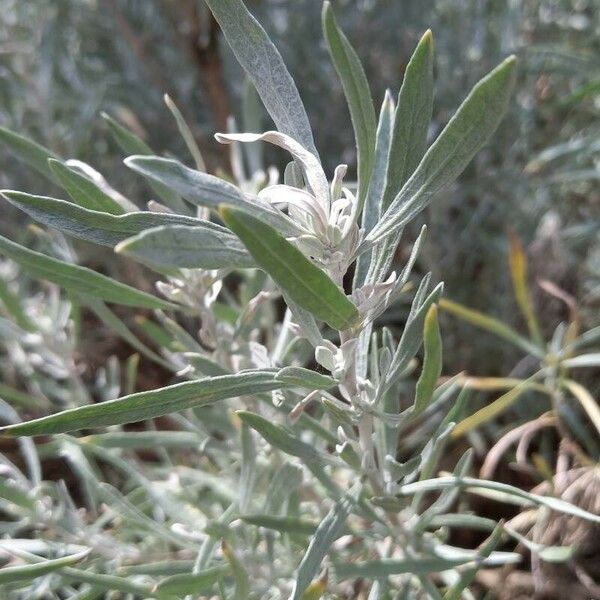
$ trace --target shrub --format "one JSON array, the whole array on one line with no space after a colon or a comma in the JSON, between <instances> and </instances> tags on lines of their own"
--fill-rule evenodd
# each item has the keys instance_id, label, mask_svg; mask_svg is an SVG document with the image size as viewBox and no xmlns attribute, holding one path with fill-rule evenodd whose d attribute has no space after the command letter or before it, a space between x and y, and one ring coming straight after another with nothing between
<instances>
[{"instance_id":1,"label":"shrub","mask_svg":"<svg viewBox=\"0 0 600 600\"><path fill-rule=\"evenodd\" d=\"M156 285L161 297L79 265L61 237L40 237L37 251L0 237L0 252L27 275L62 287L63 329L78 323L83 337L91 335L79 317L83 306L145 357L183 381L135 393L136 358L128 360L123 396L118 366L109 362L99 378L104 402L82 393L75 406L23 422L4 404L5 435L19 437L26 468L5 459L6 478L0 490L8 520L3 531L10 536L2 546L15 562L0 572L0 582L10 594L94 599L117 591L129 597L197 597L219 594L224 598L318 598L330 592L343 596L459 598L472 583L479 567L513 564L520 555L496 550L504 533L524 539L511 529L473 514L452 512L462 488L598 522L598 517L563 500L468 476L473 454L466 448L449 473L436 477L467 398L459 376L440 381L443 354L437 312L443 288L427 274L418 284L400 337L381 324L382 314L411 291L411 270L425 239L424 227L401 273L389 273L403 229L457 176L492 135L507 107L513 86L515 58L509 57L476 85L436 140L426 148L433 99L432 34L425 32L409 63L397 101L387 94L377 118L360 60L337 25L329 4L323 6L323 32L347 99L357 146L357 182L353 190L343 185L347 166L339 164L330 182L324 174L303 104L277 50L240 0L206 0L278 129L264 133L218 133L217 140L232 147L232 177L206 174L202 158L176 106L168 102L196 164L194 170L171 158L158 157L140 140L108 116L110 132L129 155L125 165L146 178L156 196L144 211L110 187L101 175L84 163L60 160L40 146L5 129L0 136L11 151L68 193L70 201L6 190L3 197L38 222L66 235L107 247L150 268L162 278ZM59 366L70 384L74 347L63 344L58 362L42 351L54 339L69 339L59 326L53 338L48 319L12 280L2 288L2 301L14 320L6 335L25 357L20 375L38 381L56 380ZM256 142L278 145L292 155L281 184L273 172L247 172L257 161ZM41 478L40 459L64 457L77 478L76 488ZM449 533L456 529L484 530L489 536L476 550L454 546ZM143 342L107 303L142 310ZM555 561L569 558L569 549L536 545L535 551ZM26 412L34 410L35 400L11 390ZM424 357L416 382L412 378L421 345ZM30 390L52 397L46 387ZM36 447L28 437L44 436ZM123 426L144 421L143 429Z\"/></svg>"}]
</instances>

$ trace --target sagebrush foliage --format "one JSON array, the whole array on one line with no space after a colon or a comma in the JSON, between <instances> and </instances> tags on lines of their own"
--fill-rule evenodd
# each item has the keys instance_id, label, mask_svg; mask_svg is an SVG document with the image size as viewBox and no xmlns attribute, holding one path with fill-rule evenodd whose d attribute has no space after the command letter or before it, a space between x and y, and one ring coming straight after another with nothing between
<instances>
[{"instance_id":1,"label":"sagebrush foliage","mask_svg":"<svg viewBox=\"0 0 600 600\"><path fill-rule=\"evenodd\" d=\"M540 378L556 397L570 389L598 429L597 407L578 383L563 376L563 369L597 363L597 354L572 355L587 342L563 329L546 346L528 302L524 261L516 246L511 256L517 300L530 325L530 338L442 299L443 286L427 275L412 289L411 270L426 240L424 227L400 273L391 270L404 228L459 175L490 138L506 110L514 85L516 60L510 56L474 87L442 132L428 145L433 98L433 36L426 31L414 52L396 101L387 93L378 117L359 58L338 26L328 3L323 6L323 33L347 100L357 147L358 164L356 185L344 185L347 165L339 164L329 179L324 171L301 99L277 49L240 0L206 0L278 130L259 133L221 132L215 139L231 146L232 176L208 174L191 133L173 102L166 99L196 166L192 169L175 159L159 157L141 140L107 115L108 128L128 156L125 165L148 181L154 198L143 212L86 163L60 158L12 131L0 130L0 138L11 152L65 190L68 200L4 190L3 198L54 232L39 233L35 251L0 237L0 253L10 260L1 299L12 320L3 319L3 335L19 358L13 369L29 381L30 396L8 386L1 392L29 412L37 409L37 394L62 409L24 422L4 403L2 434L19 437L26 469L6 459L0 495L8 515L2 547L13 559L0 573L0 584L15 597L95 598L118 591L129 597L317 598L331 593L351 598L357 588L366 597L467 598L478 567L508 565L521 559L518 553L496 550L504 533L528 543L518 532L473 514L454 512L462 488L599 523L599 516L558 498L529 493L507 485L470 477L472 450L459 456L451 474L438 474L448 440L473 428L510 403L505 398L462 421L467 394L474 383L460 375L441 380L442 352L438 305L506 338L541 362L536 375L510 383L510 402ZM107 364L96 379L103 402L94 402L74 365L74 329L88 335L80 317L88 309L139 353L180 379L177 383L136 393L137 358ZM81 266L60 233L107 247L155 271L159 296ZM42 480L39 460L59 456L66 458L80 485L82 512L66 484ZM282 178L272 169L253 171L261 156L256 143L274 143L292 156ZM399 339L379 322L393 303L411 298L411 309ZM487 531L490 537L475 551L448 543L452 527ZM27 294L25 275L49 283L53 301L42 312ZM138 325L147 341L142 341L106 303L147 311ZM530 542L531 549L547 560L564 561L572 556L572 548ZM123 427L144 420L143 430ZM416 357L423 345L423 359L418 371ZM46 436L35 446L28 436Z\"/></svg>"}]
</instances>

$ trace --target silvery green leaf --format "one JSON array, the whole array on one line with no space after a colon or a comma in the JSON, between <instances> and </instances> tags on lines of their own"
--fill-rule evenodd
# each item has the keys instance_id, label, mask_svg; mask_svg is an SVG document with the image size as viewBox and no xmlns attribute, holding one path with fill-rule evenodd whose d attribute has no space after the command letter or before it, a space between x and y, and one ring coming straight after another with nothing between
<instances>
[{"instance_id":1,"label":"silvery green leaf","mask_svg":"<svg viewBox=\"0 0 600 600\"><path fill-rule=\"evenodd\" d=\"M576 549L571 546L550 546L534 542L528 539L524 536L515 531L504 526L504 531L505 531L533 553L546 562L557 563L561 563L569 561L573 556Z\"/></svg>"},{"instance_id":2,"label":"silvery green leaf","mask_svg":"<svg viewBox=\"0 0 600 600\"><path fill-rule=\"evenodd\" d=\"M376 137L374 164L368 191L362 211L362 221L361 226L366 236L378 221L381 215L381 204L385 187L389 158L391 135L394 119L394 103L390 93L387 90L380 111ZM358 256L353 284L353 289L359 288L365 283L371 260L372 250L368 249Z\"/></svg>"},{"instance_id":3,"label":"silvery green leaf","mask_svg":"<svg viewBox=\"0 0 600 600\"><path fill-rule=\"evenodd\" d=\"M294 82L277 50L262 27L249 12L241 0L205 0L220 26L237 59L250 78L279 131L293 138L317 157L310 125L303 105Z\"/></svg>"},{"instance_id":4,"label":"silvery green leaf","mask_svg":"<svg viewBox=\"0 0 600 600\"><path fill-rule=\"evenodd\" d=\"M239 498L238 503L240 511L244 512L248 510L256 481L257 474L256 469L256 449L250 428L243 422L240 431L241 461L239 487Z\"/></svg>"},{"instance_id":5,"label":"silvery green leaf","mask_svg":"<svg viewBox=\"0 0 600 600\"><path fill-rule=\"evenodd\" d=\"M184 225L193 226L203 223L203 221L190 217L166 213L161 213L145 211L131 212L121 215L116 215L87 209L66 201L43 196L38 196L10 190L1 190L1 195L32 218L41 223L69 235L91 242L112 247L120 242L145 230L163 225Z\"/></svg>"},{"instance_id":6,"label":"silvery green leaf","mask_svg":"<svg viewBox=\"0 0 600 600\"><path fill-rule=\"evenodd\" d=\"M438 478L420 481L400 486L398 492L403 495L410 495L452 488L458 486L476 491L481 490L489 490L498 492L509 497L513 496L525 506L540 505L561 513L577 517L595 523L600 523L600 516L596 515L577 506L558 498L531 493L504 483L467 477L444 476Z\"/></svg>"},{"instance_id":7,"label":"silvery green leaf","mask_svg":"<svg viewBox=\"0 0 600 600\"><path fill-rule=\"evenodd\" d=\"M468 528L486 532L491 532L496 528L497 524L493 519L486 518L471 514L457 513L445 513L433 517L430 522L430 527L437 528L442 527Z\"/></svg>"},{"instance_id":8,"label":"silvery green leaf","mask_svg":"<svg viewBox=\"0 0 600 600\"><path fill-rule=\"evenodd\" d=\"M256 431L272 446L290 455L298 457L305 461L310 462L321 460L319 452L312 446L304 442L290 433L283 427L272 422L256 414L246 411L236 411L236 413L244 423Z\"/></svg>"},{"instance_id":9,"label":"silvery green leaf","mask_svg":"<svg viewBox=\"0 0 600 600\"><path fill-rule=\"evenodd\" d=\"M438 573L455 568L473 561L473 556L450 559L442 558L435 556L424 556L420 557L397 559L387 559L383 558L376 561L345 563L334 563L333 570L335 579L339 581L351 578L382 579L390 576L409 573L415 575L434 573Z\"/></svg>"},{"instance_id":10,"label":"silvery green leaf","mask_svg":"<svg viewBox=\"0 0 600 600\"><path fill-rule=\"evenodd\" d=\"M262 103L260 97L250 79L246 78L244 84L242 103L242 115L243 131L252 132L259 132L264 130L263 123L266 114ZM261 144L250 144L243 147L244 152L250 173L257 173L264 169L263 148Z\"/></svg>"},{"instance_id":11,"label":"silvery green leaf","mask_svg":"<svg viewBox=\"0 0 600 600\"><path fill-rule=\"evenodd\" d=\"M202 375L211 376L217 376L227 374L230 372L210 358L198 352L183 352L181 355L186 362L191 365L196 372Z\"/></svg>"},{"instance_id":12,"label":"silvery green leaf","mask_svg":"<svg viewBox=\"0 0 600 600\"><path fill-rule=\"evenodd\" d=\"M322 27L330 55L342 83L354 130L357 149L358 192L357 197L360 208L364 203L372 175L375 153L375 145L377 122L369 85L359 58L347 38L339 28L329 2L325 1L323 5L322 14Z\"/></svg>"},{"instance_id":13,"label":"silvery green leaf","mask_svg":"<svg viewBox=\"0 0 600 600\"><path fill-rule=\"evenodd\" d=\"M200 206L205 206L215 210L222 204L227 204L233 206L270 224L286 235L298 235L299 231L283 213L272 208L265 202L257 198L247 199L237 187L217 177L188 168L175 160L151 156L131 156L125 160L125 164L133 170L154 181L159 182L175 190L190 202Z\"/></svg>"},{"instance_id":14,"label":"silvery green leaf","mask_svg":"<svg viewBox=\"0 0 600 600\"><path fill-rule=\"evenodd\" d=\"M234 142L251 143L259 141L265 141L278 146L288 151L296 160L298 165L302 167L304 177L314 196L320 201L323 208L327 209L329 205L329 186L323 169L316 155L306 149L292 137L276 131L269 131L259 134L248 133L230 134L225 134L219 133L215 134L215 139L221 143L230 144Z\"/></svg>"},{"instance_id":15,"label":"silvery green leaf","mask_svg":"<svg viewBox=\"0 0 600 600\"><path fill-rule=\"evenodd\" d=\"M238 239L222 226L206 221L200 221L193 226L179 225L165 225L146 230L121 242L116 246L115 251L147 264L163 268L197 268L210 269L233 268L251 268L255 266L255 262Z\"/></svg>"},{"instance_id":16,"label":"silvery green leaf","mask_svg":"<svg viewBox=\"0 0 600 600\"><path fill-rule=\"evenodd\" d=\"M561 361L561 366L568 368L595 367L600 366L600 352L596 353L583 354L573 357L565 359Z\"/></svg>"},{"instance_id":17,"label":"silvery green leaf","mask_svg":"<svg viewBox=\"0 0 600 600\"><path fill-rule=\"evenodd\" d=\"M338 384L335 379L329 376L301 367L284 367L276 374L276 379L281 381L287 384L312 390L326 390Z\"/></svg>"},{"instance_id":18,"label":"silvery green leaf","mask_svg":"<svg viewBox=\"0 0 600 600\"><path fill-rule=\"evenodd\" d=\"M397 462L392 455L387 455L385 458L385 467L393 481L400 481L406 477L406 476L413 475L419 467L421 460L421 456L415 456L402 463Z\"/></svg>"},{"instance_id":19,"label":"silvery green leaf","mask_svg":"<svg viewBox=\"0 0 600 600\"><path fill-rule=\"evenodd\" d=\"M77 553L62 557L48 560L40 560L40 562L19 566L0 568L0 585L5 585L23 581L28 581L55 571L76 563L82 560L90 553L91 549L87 549Z\"/></svg>"},{"instance_id":20,"label":"silvery green leaf","mask_svg":"<svg viewBox=\"0 0 600 600\"><path fill-rule=\"evenodd\" d=\"M292 314L294 320L301 330L301 335L307 339L314 348L318 346L323 342L323 337L314 317L310 312L301 307L287 295L283 292L284 299Z\"/></svg>"},{"instance_id":21,"label":"silvery green leaf","mask_svg":"<svg viewBox=\"0 0 600 600\"><path fill-rule=\"evenodd\" d=\"M116 448L140 450L161 447L188 449L200 446L206 438L198 433L185 431L164 431L148 430L146 431L113 431L101 434L93 434L80 439L88 445L98 446L102 448Z\"/></svg>"},{"instance_id":22,"label":"silvery green leaf","mask_svg":"<svg viewBox=\"0 0 600 600\"><path fill-rule=\"evenodd\" d=\"M336 503L320 523L310 542L307 550L299 566L290 600L300 600L304 592L316 577L323 561L331 546L343 531L347 520L360 494L360 487L356 486L336 502Z\"/></svg>"},{"instance_id":23,"label":"silvery green leaf","mask_svg":"<svg viewBox=\"0 0 600 600\"><path fill-rule=\"evenodd\" d=\"M394 118L394 125L389 156L389 164L384 195L382 201L382 213L387 210L392 201L410 177L423 157L427 146L427 136L433 109L433 35L429 29L421 38L407 66L399 95Z\"/></svg>"},{"instance_id":24,"label":"silvery green leaf","mask_svg":"<svg viewBox=\"0 0 600 600\"><path fill-rule=\"evenodd\" d=\"M511 56L485 77L476 85L439 136L431 146L408 181L402 187L379 222L366 238L368 242L379 243L388 236L396 233L425 207L440 190L455 180L496 129L507 108L514 83L516 59Z\"/></svg>"},{"instance_id":25,"label":"silvery green leaf","mask_svg":"<svg viewBox=\"0 0 600 600\"><path fill-rule=\"evenodd\" d=\"M116 399L66 410L59 413L30 421L0 428L0 433L16 436L44 435L139 421L183 410L188 408L204 406L225 399L262 392L266 392L285 387L285 384L275 380L275 371L257 369L243 372L176 384L148 391L136 393Z\"/></svg>"},{"instance_id":26,"label":"silvery green leaf","mask_svg":"<svg viewBox=\"0 0 600 600\"><path fill-rule=\"evenodd\" d=\"M101 114L115 140L122 150L129 155L155 155L153 151L144 141L124 127L106 113ZM156 181L150 180L150 185L154 191L168 207L179 213L188 214L190 213L189 209L182 200L177 191L172 189L168 186Z\"/></svg>"},{"instance_id":27,"label":"silvery green leaf","mask_svg":"<svg viewBox=\"0 0 600 600\"><path fill-rule=\"evenodd\" d=\"M417 295L411 309L411 313L403 332L399 343L394 354L390 368L387 375L385 384L387 388L396 381L400 375L406 368L421 346L422 340L422 330L425 317L431 305L437 302L443 290L443 285L441 282L419 305L417 303L419 299Z\"/></svg>"},{"instance_id":28,"label":"silvery green leaf","mask_svg":"<svg viewBox=\"0 0 600 600\"><path fill-rule=\"evenodd\" d=\"M267 272L284 293L288 297L299 306L335 329L344 330L356 325L359 318L358 310L352 302L328 275L274 229L269 225L236 209L225 206L220 209L219 214L228 227L240 238L261 269Z\"/></svg>"},{"instance_id":29,"label":"silvery green leaf","mask_svg":"<svg viewBox=\"0 0 600 600\"><path fill-rule=\"evenodd\" d=\"M58 158L54 153L33 141L4 127L0 127L0 143L3 143L12 154L18 159L36 170L54 183L55 179L53 174L48 165L48 159L54 158Z\"/></svg>"},{"instance_id":30,"label":"silvery green leaf","mask_svg":"<svg viewBox=\"0 0 600 600\"><path fill-rule=\"evenodd\" d=\"M455 502L460 492L460 488L443 490L439 497L419 516L416 526L416 530L423 531L427 528L433 517L448 511ZM468 449L463 455L457 463L453 472L454 476L459 478L465 476L471 468L472 462L472 449Z\"/></svg>"},{"instance_id":31,"label":"silvery green leaf","mask_svg":"<svg viewBox=\"0 0 600 600\"><path fill-rule=\"evenodd\" d=\"M474 580L478 570L478 565L475 565L474 567L464 570L458 579L445 593L443 600L460 600L463 596L463 592ZM492 533L488 539L482 544L478 550L478 554L484 559L489 557L501 541L503 530L501 525L494 527Z\"/></svg>"},{"instance_id":32,"label":"silvery green leaf","mask_svg":"<svg viewBox=\"0 0 600 600\"><path fill-rule=\"evenodd\" d=\"M274 516L266 514L243 514L239 517L245 522L255 526L273 530L283 533L293 533L307 536L315 533L318 523L311 521L295 517L281 516Z\"/></svg>"},{"instance_id":33,"label":"silvery green leaf","mask_svg":"<svg viewBox=\"0 0 600 600\"><path fill-rule=\"evenodd\" d=\"M143 308L173 308L172 304L91 270L87 268L65 262L28 249L0 236L0 253L17 262L24 271L28 272L31 276L52 282L68 290L96 297L112 303Z\"/></svg>"},{"instance_id":34,"label":"silvery green leaf","mask_svg":"<svg viewBox=\"0 0 600 600\"><path fill-rule=\"evenodd\" d=\"M176 597L183 597L189 595L197 595L209 591L216 583L229 574L230 570L228 567L218 566L202 570L196 573L176 574L161 580L153 589L151 593L160 599L169 600Z\"/></svg>"},{"instance_id":35,"label":"silvery green leaf","mask_svg":"<svg viewBox=\"0 0 600 600\"><path fill-rule=\"evenodd\" d=\"M97 186L92 180L58 160L49 159L48 164L56 179L67 192L75 204L91 210L110 213L116 215L122 214L126 212L124 208L110 196Z\"/></svg>"}]
</instances>

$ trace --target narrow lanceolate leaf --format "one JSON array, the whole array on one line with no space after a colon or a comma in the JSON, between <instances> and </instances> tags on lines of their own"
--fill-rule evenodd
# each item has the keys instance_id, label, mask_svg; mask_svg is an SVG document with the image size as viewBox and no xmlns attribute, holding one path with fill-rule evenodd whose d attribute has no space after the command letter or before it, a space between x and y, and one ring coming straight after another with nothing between
<instances>
[{"instance_id":1,"label":"narrow lanceolate leaf","mask_svg":"<svg viewBox=\"0 0 600 600\"><path fill-rule=\"evenodd\" d=\"M142 140L105 113L101 114L105 120L113 137L122 150L129 155L151 155L155 154L151 148ZM187 214L189 209L182 201L177 192L159 182L153 181L149 181L150 185L155 193L164 201L167 206L177 211L182 211Z\"/></svg>"},{"instance_id":2,"label":"narrow lanceolate leaf","mask_svg":"<svg viewBox=\"0 0 600 600\"><path fill-rule=\"evenodd\" d=\"M407 66L398 99L395 115L386 185L382 206L384 212L410 177L423 157L427 144L427 136L433 109L433 40L431 31L427 31L422 37Z\"/></svg>"},{"instance_id":3,"label":"narrow lanceolate leaf","mask_svg":"<svg viewBox=\"0 0 600 600\"><path fill-rule=\"evenodd\" d=\"M295 84L284 63L280 54L262 27L248 11L241 0L205 0L219 24L237 59L250 78L279 131L292 137L308 150L317 155L309 122Z\"/></svg>"},{"instance_id":4,"label":"narrow lanceolate leaf","mask_svg":"<svg viewBox=\"0 0 600 600\"><path fill-rule=\"evenodd\" d=\"M95 184L95 183L85 176L58 160L48 159L48 165L56 179L67 192L74 202L78 205L91 210L99 211L117 215L125 212L124 208Z\"/></svg>"},{"instance_id":5,"label":"narrow lanceolate leaf","mask_svg":"<svg viewBox=\"0 0 600 600\"><path fill-rule=\"evenodd\" d=\"M437 315L437 307L434 303L429 309L426 315L424 325L424 357L422 371L416 386L416 392L414 408L414 413L419 414L428 406L432 398L437 381L441 373L442 365L442 344Z\"/></svg>"},{"instance_id":6,"label":"narrow lanceolate leaf","mask_svg":"<svg viewBox=\"0 0 600 600\"><path fill-rule=\"evenodd\" d=\"M528 326L530 335L537 344L542 345L543 342L539 326L530 296L528 287L527 266L527 259L523 248L519 239L515 233L511 233L509 240L509 263L513 288L516 300Z\"/></svg>"},{"instance_id":7,"label":"narrow lanceolate leaf","mask_svg":"<svg viewBox=\"0 0 600 600\"><path fill-rule=\"evenodd\" d=\"M366 197L373 168L375 152L375 145L377 122L368 82L359 58L348 40L338 26L329 2L324 2L322 16L322 26L330 55L341 81L347 101L354 130L357 148L358 190L358 202L362 205Z\"/></svg>"},{"instance_id":8,"label":"narrow lanceolate leaf","mask_svg":"<svg viewBox=\"0 0 600 600\"><path fill-rule=\"evenodd\" d=\"M362 211L362 220L361 227L367 235L378 221L381 215L381 207L386 180L389 158L390 146L394 115L394 104L391 94L387 90L380 112L376 137L375 155L373 169L367 194ZM356 265L353 286L353 290L361 287L365 282L372 258L372 252L369 248L359 256Z\"/></svg>"},{"instance_id":9,"label":"narrow lanceolate leaf","mask_svg":"<svg viewBox=\"0 0 600 600\"><path fill-rule=\"evenodd\" d=\"M136 393L113 400L63 411L59 413L30 421L0 428L0 433L15 436L45 435L133 422L152 418L194 407L204 406L218 401L243 395L272 391L287 386L275 380L275 370L250 370L232 375L226 375L181 383L149 391Z\"/></svg>"},{"instance_id":10,"label":"narrow lanceolate leaf","mask_svg":"<svg viewBox=\"0 0 600 600\"><path fill-rule=\"evenodd\" d=\"M114 250L118 253L123 254L152 266L171 268L199 268L210 269L233 268L249 268L255 266L255 262L238 239L226 229L208 221L203 221L194 226L168 225L149 229L120 243Z\"/></svg>"},{"instance_id":11,"label":"narrow lanceolate leaf","mask_svg":"<svg viewBox=\"0 0 600 600\"><path fill-rule=\"evenodd\" d=\"M315 533L318 523L295 517L284 516L282 517L263 514L255 514L251 515L241 515L240 518L245 522L255 526L273 530L283 533L292 533L304 535L311 535Z\"/></svg>"},{"instance_id":12,"label":"narrow lanceolate leaf","mask_svg":"<svg viewBox=\"0 0 600 600\"><path fill-rule=\"evenodd\" d=\"M39 144L4 127L0 127L0 142L6 146L9 152L19 160L33 168L53 182L55 181L53 174L48 165L48 159L53 158L57 158L55 154L50 151Z\"/></svg>"},{"instance_id":13,"label":"narrow lanceolate leaf","mask_svg":"<svg viewBox=\"0 0 600 600\"><path fill-rule=\"evenodd\" d=\"M185 216L167 213L158 213L146 211L132 212L121 215L116 215L87 209L67 201L10 190L1 190L1 195L36 221L69 235L91 242L111 247L126 239L151 228L167 225L201 226L205 221ZM220 228L227 234L226 229Z\"/></svg>"},{"instance_id":14,"label":"narrow lanceolate leaf","mask_svg":"<svg viewBox=\"0 0 600 600\"><path fill-rule=\"evenodd\" d=\"M392 360L386 379L385 385L387 390L396 381L407 367L418 351L422 343L422 334L425 318L432 304L439 302L443 289L443 285L441 282L419 305L419 298L416 296L411 308L411 312L399 343L393 355Z\"/></svg>"},{"instance_id":15,"label":"narrow lanceolate leaf","mask_svg":"<svg viewBox=\"0 0 600 600\"><path fill-rule=\"evenodd\" d=\"M494 318L447 299L442 299L439 303L440 308L468 322L477 327L490 332L511 343L534 356L541 358L543 355L538 347L525 338L521 336L511 328L500 321Z\"/></svg>"},{"instance_id":16,"label":"narrow lanceolate leaf","mask_svg":"<svg viewBox=\"0 0 600 600\"><path fill-rule=\"evenodd\" d=\"M438 192L457 178L478 151L486 142L497 127L507 108L514 83L516 58L511 56L502 63L477 84L422 159L415 171L396 196L376 227L371 232L367 238L368 242L377 243L396 232L427 206Z\"/></svg>"},{"instance_id":17,"label":"narrow lanceolate leaf","mask_svg":"<svg viewBox=\"0 0 600 600\"><path fill-rule=\"evenodd\" d=\"M149 309L174 308L172 304L84 267L68 263L31 250L0 236L0 253L18 263L24 271L28 272L31 276L52 282L68 290L95 297L112 303Z\"/></svg>"},{"instance_id":18,"label":"narrow lanceolate leaf","mask_svg":"<svg viewBox=\"0 0 600 600\"><path fill-rule=\"evenodd\" d=\"M336 385L336 380L329 376L301 367L283 367L276 376L276 379L290 385L296 386L312 390L326 390Z\"/></svg>"},{"instance_id":19,"label":"narrow lanceolate leaf","mask_svg":"<svg viewBox=\"0 0 600 600\"><path fill-rule=\"evenodd\" d=\"M451 559L432 556L398 559L381 559L376 561L347 563L349 564L338 563L334 564L334 575L337 580L343 580L349 578L358 578L379 579L394 575L409 573L416 575L422 575L430 573L439 573L472 562L474 557L466 557Z\"/></svg>"},{"instance_id":20,"label":"narrow lanceolate leaf","mask_svg":"<svg viewBox=\"0 0 600 600\"><path fill-rule=\"evenodd\" d=\"M300 458L306 461L316 461L320 459L320 455L314 447L304 442L293 435L281 426L273 423L257 414L245 411L237 411L236 413L244 423L256 431L272 446L286 453Z\"/></svg>"},{"instance_id":21,"label":"narrow lanceolate leaf","mask_svg":"<svg viewBox=\"0 0 600 600\"><path fill-rule=\"evenodd\" d=\"M513 497L523 500L522 506L533 505L544 506L561 513L577 517L595 523L600 523L600 516L561 499L550 496L544 496L525 491L511 485L499 482L468 477L443 476L438 478L415 482L400 486L398 493L402 495L410 495L454 488L457 486L475 491L480 490L489 490L501 493L505 498Z\"/></svg>"},{"instance_id":22,"label":"narrow lanceolate leaf","mask_svg":"<svg viewBox=\"0 0 600 600\"><path fill-rule=\"evenodd\" d=\"M267 272L281 289L288 296L299 306L337 330L345 330L357 324L359 317L357 308L327 274L313 263L273 228L259 220L230 207L224 207L219 210L222 219L242 241L259 266Z\"/></svg>"},{"instance_id":23,"label":"narrow lanceolate leaf","mask_svg":"<svg viewBox=\"0 0 600 600\"><path fill-rule=\"evenodd\" d=\"M33 564L11 567L0 569L0 585L4 585L22 581L30 581L36 578L76 563L83 559L89 554L90 550L86 550L78 553L63 557L49 560L44 560Z\"/></svg>"},{"instance_id":24,"label":"narrow lanceolate leaf","mask_svg":"<svg viewBox=\"0 0 600 600\"><path fill-rule=\"evenodd\" d=\"M196 205L210 208L215 210L222 204L227 204L240 209L272 225L285 234L297 235L299 231L285 215L258 198L247 199L237 187L217 177L188 168L176 160L152 156L131 156L124 161L126 165L133 170L154 181L159 182L175 190L187 200Z\"/></svg>"},{"instance_id":25,"label":"narrow lanceolate leaf","mask_svg":"<svg viewBox=\"0 0 600 600\"><path fill-rule=\"evenodd\" d=\"M316 577L320 569L323 560L329 551L330 547L341 534L345 527L346 521L358 496L359 491L354 489L340 499L324 518L319 525L300 564L296 575L296 579L290 600L300 600L304 592Z\"/></svg>"},{"instance_id":26,"label":"narrow lanceolate leaf","mask_svg":"<svg viewBox=\"0 0 600 600\"><path fill-rule=\"evenodd\" d=\"M220 566L206 569L194 574L176 574L164 579L156 585L152 591L160 599L165 599L180 598L191 594L196 596L207 591L211 588L220 580L228 574L229 568Z\"/></svg>"}]
</instances>

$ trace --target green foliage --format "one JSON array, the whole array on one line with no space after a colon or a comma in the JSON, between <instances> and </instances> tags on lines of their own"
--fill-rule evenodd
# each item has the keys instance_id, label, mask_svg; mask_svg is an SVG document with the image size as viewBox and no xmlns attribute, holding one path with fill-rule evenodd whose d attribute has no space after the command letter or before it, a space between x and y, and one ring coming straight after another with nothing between
<instances>
[{"instance_id":1,"label":"green foliage","mask_svg":"<svg viewBox=\"0 0 600 600\"><path fill-rule=\"evenodd\" d=\"M531 300L524 253L513 240L511 271L516 301L528 326L527 336L491 317L441 298L444 287L428 272L417 285L400 334L381 324L412 292L411 270L425 249L423 227L400 273L391 272L402 233L451 185L491 137L508 109L516 78L515 57L509 57L479 81L427 150L433 99L433 40L430 30L421 38L406 71L395 109L391 94L385 94L378 125L364 68L326 3L321 16L325 39L348 103L357 149L357 185L343 185L348 166L338 161L332 178L316 150L312 130L294 81L269 36L239 0L206 0L209 8L279 131L216 134L217 141L231 147L231 174L209 174L188 122L170 99L166 102L196 167L155 155L149 143L111 117L104 118L131 171L143 176L164 205L151 199L142 211L87 164L62 160L26 138L3 128L0 139L13 155L63 188L69 200L5 190L5 200L49 229L33 229L18 242L1 237L0 344L11 357L0 392L26 417L0 401L1 435L18 439L22 462L6 458L0 490L2 521L0 588L19 599L41 592L56 598L109 597L117 591L132 598L204 596L307 599L360 592L371 597L467 597L478 568L517 564L521 554L496 550L504 533L518 540L544 561L571 561L573 548L533 539L479 516L456 512L464 491L527 507L529 518L542 523L547 511L598 524L593 511L556 497L469 475L473 452L462 450L451 475L441 473L451 440L466 433L479 449L475 432L497 426L496 417L530 391L546 393L553 402L543 423L566 423L587 461L595 460L600 416L592 396L570 371L599 365L596 333L579 334L577 313L546 342ZM510 342L536 362L532 375L492 380L461 374L440 382L443 364L438 307ZM116 250L133 274L130 286L87 267L63 235ZM246 173L261 155L250 150L266 141L291 154L282 184L275 173ZM497 400L463 420L470 387L509 390ZM106 358L90 321L93 316L141 355L117 347ZM478 549L456 547L449 536L452 529L484 530L491 535ZM67 464L77 485L41 478L46 459ZM84 380L78 357L87 348L94 352ZM131 307L114 314L103 302ZM153 267L151 276L128 259ZM147 291L153 283L163 299Z\"/></svg>"}]
</instances>

